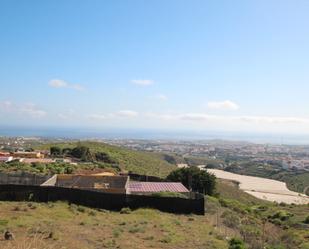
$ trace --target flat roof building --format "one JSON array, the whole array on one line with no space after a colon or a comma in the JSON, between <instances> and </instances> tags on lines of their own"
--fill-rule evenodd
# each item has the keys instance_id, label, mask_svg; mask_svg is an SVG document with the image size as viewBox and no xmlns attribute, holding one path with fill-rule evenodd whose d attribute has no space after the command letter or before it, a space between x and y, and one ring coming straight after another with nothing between
<instances>
[{"instance_id":1,"label":"flat roof building","mask_svg":"<svg viewBox=\"0 0 309 249\"><path fill-rule=\"evenodd\" d=\"M51 178L41 185L44 186L52 186L68 188L73 188L89 190L104 192L109 193L119 193L126 194L128 187L129 177L123 176L106 176L84 175L77 175L62 174L56 175Z\"/></svg>"}]
</instances>

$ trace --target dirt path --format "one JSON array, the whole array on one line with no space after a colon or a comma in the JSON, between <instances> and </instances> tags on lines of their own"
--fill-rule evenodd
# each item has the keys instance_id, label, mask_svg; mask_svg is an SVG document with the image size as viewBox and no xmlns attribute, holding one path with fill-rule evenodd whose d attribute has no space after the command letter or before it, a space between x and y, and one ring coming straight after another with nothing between
<instances>
[{"instance_id":1,"label":"dirt path","mask_svg":"<svg viewBox=\"0 0 309 249\"><path fill-rule=\"evenodd\" d=\"M239 187L244 191L258 198L265 200L278 202L278 203L282 202L290 204L290 203L301 204L305 204L309 203L309 197L303 194L291 191L287 188L285 183L280 181L263 178L236 174L228 172L222 170L212 169L208 169L207 171L214 174L216 177L224 179L231 180L239 182Z\"/></svg>"}]
</instances>

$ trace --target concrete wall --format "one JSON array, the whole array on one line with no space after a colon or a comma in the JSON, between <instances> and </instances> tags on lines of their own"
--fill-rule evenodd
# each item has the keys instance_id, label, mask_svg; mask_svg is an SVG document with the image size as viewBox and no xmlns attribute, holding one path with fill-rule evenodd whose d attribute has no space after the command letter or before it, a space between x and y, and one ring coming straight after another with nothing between
<instances>
[{"instance_id":1,"label":"concrete wall","mask_svg":"<svg viewBox=\"0 0 309 249\"><path fill-rule=\"evenodd\" d=\"M15 172L13 173L0 173L0 184L12 184L31 185L39 185L43 183L48 179L50 178L50 175L42 175L34 174L23 172Z\"/></svg>"},{"instance_id":2,"label":"concrete wall","mask_svg":"<svg viewBox=\"0 0 309 249\"><path fill-rule=\"evenodd\" d=\"M41 186L55 186L57 181L57 176L55 173L55 175L48 179L48 180L41 184Z\"/></svg>"}]
</instances>

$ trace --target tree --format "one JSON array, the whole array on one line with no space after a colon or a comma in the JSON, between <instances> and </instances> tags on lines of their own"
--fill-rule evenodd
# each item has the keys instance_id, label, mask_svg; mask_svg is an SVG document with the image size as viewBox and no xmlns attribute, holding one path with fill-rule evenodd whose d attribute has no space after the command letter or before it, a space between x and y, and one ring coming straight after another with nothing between
<instances>
[{"instance_id":1,"label":"tree","mask_svg":"<svg viewBox=\"0 0 309 249\"><path fill-rule=\"evenodd\" d=\"M62 154L62 152L61 148L56 146L52 146L51 148L50 146L50 154L53 156L58 156Z\"/></svg>"},{"instance_id":2,"label":"tree","mask_svg":"<svg viewBox=\"0 0 309 249\"><path fill-rule=\"evenodd\" d=\"M69 155L71 154L72 150L72 148L64 148L62 151L62 153L64 156Z\"/></svg>"},{"instance_id":3,"label":"tree","mask_svg":"<svg viewBox=\"0 0 309 249\"><path fill-rule=\"evenodd\" d=\"M215 193L216 177L212 174L210 174L206 171L200 170L199 168L195 167L192 167L188 168L184 168L178 169L170 173L167 178L168 181L173 181L180 182L188 188L201 193L209 195L213 195Z\"/></svg>"},{"instance_id":4,"label":"tree","mask_svg":"<svg viewBox=\"0 0 309 249\"><path fill-rule=\"evenodd\" d=\"M71 155L76 158L81 159L83 161L92 161L93 159L92 155L89 148L85 146L79 146L77 147L72 149Z\"/></svg>"},{"instance_id":5,"label":"tree","mask_svg":"<svg viewBox=\"0 0 309 249\"><path fill-rule=\"evenodd\" d=\"M164 160L171 164L177 165L175 164L177 164L176 160L172 155L164 154L163 157Z\"/></svg>"},{"instance_id":6,"label":"tree","mask_svg":"<svg viewBox=\"0 0 309 249\"><path fill-rule=\"evenodd\" d=\"M102 162L111 164L116 162L115 161L111 159L109 155L106 153L102 152L98 152L94 154L96 155L95 156L96 160Z\"/></svg>"}]
</instances>

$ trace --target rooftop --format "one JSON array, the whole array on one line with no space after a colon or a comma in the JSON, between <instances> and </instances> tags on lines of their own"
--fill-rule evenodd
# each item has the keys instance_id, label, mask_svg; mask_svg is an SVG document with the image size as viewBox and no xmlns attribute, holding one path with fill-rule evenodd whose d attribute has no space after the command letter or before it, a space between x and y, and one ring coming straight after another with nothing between
<instances>
[{"instance_id":1,"label":"rooftop","mask_svg":"<svg viewBox=\"0 0 309 249\"><path fill-rule=\"evenodd\" d=\"M103 189L118 188L125 189L127 181L128 181L128 177L118 176L100 176L78 175L58 175L57 178L56 186L74 188L80 188Z\"/></svg>"},{"instance_id":2,"label":"rooftop","mask_svg":"<svg viewBox=\"0 0 309 249\"><path fill-rule=\"evenodd\" d=\"M172 182L130 182L129 185L129 191L133 193L136 192L173 192L186 193L190 191L181 183L173 182Z\"/></svg>"}]
</instances>

